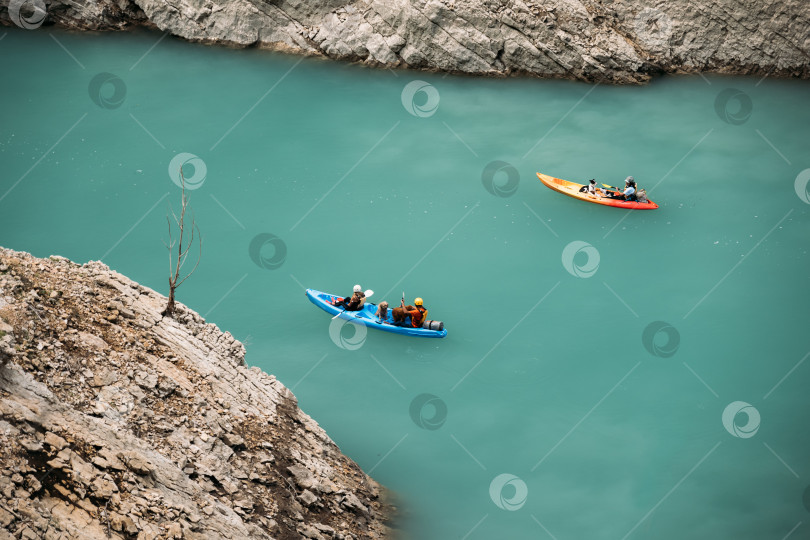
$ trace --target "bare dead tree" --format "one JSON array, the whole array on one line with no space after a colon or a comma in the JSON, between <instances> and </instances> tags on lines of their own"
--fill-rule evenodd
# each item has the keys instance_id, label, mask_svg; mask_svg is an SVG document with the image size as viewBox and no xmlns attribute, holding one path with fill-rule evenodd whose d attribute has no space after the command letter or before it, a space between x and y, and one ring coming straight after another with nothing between
<instances>
[{"instance_id":1,"label":"bare dead tree","mask_svg":"<svg viewBox=\"0 0 810 540\"><path fill-rule=\"evenodd\" d=\"M179 237L175 241L172 237L172 224L168 214L166 216L169 229L169 243L164 243L169 253L169 296L167 305L162 314L166 316L172 317L175 309L175 290L189 277L193 274L200 262L202 241L199 229L192 213L190 237L186 243L184 239L185 229L185 217L186 211L189 206L189 197L186 192L184 175L181 166L180 173L182 193L181 204L181 211L179 217L170 209L172 217L179 232ZM197 260L193 269L181 279L180 275L194 241L195 229L199 247ZM176 258L172 255L176 246Z\"/></svg>"}]
</instances>

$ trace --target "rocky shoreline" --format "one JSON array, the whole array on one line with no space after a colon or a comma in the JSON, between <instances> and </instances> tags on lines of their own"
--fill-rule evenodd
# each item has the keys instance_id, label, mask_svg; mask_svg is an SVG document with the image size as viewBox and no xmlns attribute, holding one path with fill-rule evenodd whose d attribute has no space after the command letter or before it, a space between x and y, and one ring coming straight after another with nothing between
<instances>
[{"instance_id":1,"label":"rocky shoreline","mask_svg":"<svg viewBox=\"0 0 810 540\"><path fill-rule=\"evenodd\" d=\"M143 26L196 42L244 47L257 47L361 63L373 66L492 76L524 75L613 83L644 83L653 75L667 73L715 73L810 78L810 11L803 0L722 0L696 4L687 0L658 1L578 0L523 1L425 0L375 0L302 2L286 0L180 0L171 3L160 0L12 0L0 0L0 24L37 28L42 24L80 30L119 30Z\"/></svg>"},{"instance_id":2,"label":"rocky shoreline","mask_svg":"<svg viewBox=\"0 0 810 540\"><path fill-rule=\"evenodd\" d=\"M245 365L243 344L179 303L174 320L161 315L167 299L94 261L81 266L61 257L41 259L0 247L0 539L131 539L178 538L377 539L393 537L385 521L393 512L380 486L339 450L317 423L299 409L294 395L271 375Z\"/></svg>"}]
</instances>

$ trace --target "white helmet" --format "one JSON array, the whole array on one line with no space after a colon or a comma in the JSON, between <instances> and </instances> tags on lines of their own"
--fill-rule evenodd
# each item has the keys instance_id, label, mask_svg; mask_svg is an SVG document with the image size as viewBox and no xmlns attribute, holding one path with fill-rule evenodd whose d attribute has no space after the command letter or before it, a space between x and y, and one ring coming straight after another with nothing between
<instances>
[{"instance_id":1,"label":"white helmet","mask_svg":"<svg viewBox=\"0 0 810 540\"><path fill-rule=\"evenodd\" d=\"M360 285L358 284L354 286L353 291L354 292L358 292L362 291L362 289Z\"/></svg>"}]
</instances>

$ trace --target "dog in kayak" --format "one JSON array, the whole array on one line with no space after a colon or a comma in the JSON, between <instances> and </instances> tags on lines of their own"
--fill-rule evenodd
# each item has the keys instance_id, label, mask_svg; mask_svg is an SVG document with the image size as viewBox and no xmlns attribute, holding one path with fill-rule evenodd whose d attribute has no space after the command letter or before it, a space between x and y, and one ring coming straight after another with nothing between
<instances>
[{"instance_id":1,"label":"dog in kayak","mask_svg":"<svg viewBox=\"0 0 810 540\"><path fill-rule=\"evenodd\" d=\"M411 325L415 328L420 328L425 320L428 312L428 310L424 307L422 298L418 297L414 300L414 305L404 305L404 298L401 302L401 306L392 310L392 317L395 325L403 325L405 322L407 317L410 316L411 320Z\"/></svg>"}]
</instances>

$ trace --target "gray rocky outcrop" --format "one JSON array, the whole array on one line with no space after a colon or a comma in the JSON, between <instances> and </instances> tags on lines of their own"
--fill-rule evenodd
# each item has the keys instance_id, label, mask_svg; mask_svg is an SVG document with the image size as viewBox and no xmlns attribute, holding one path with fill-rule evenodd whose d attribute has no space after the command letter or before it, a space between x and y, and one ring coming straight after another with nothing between
<instances>
[{"instance_id":1,"label":"gray rocky outcrop","mask_svg":"<svg viewBox=\"0 0 810 540\"><path fill-rule=\"evenodd\" d=\"M32 27L42 22L77 29L108 30L144 25L193 41L246 47L253 46L359 62L371 65L486 75L528 74L537 76L623 83L645 82L652 74L668 72L711 72L801 77L810 76L810 10L804 0L718 0L696 3L689 0L547 0L372 0L303 2L299 0L51 0L26 0L20 20L20 0L0 0L0 6L18 6L0 10L0 23L24 25L26 13ZM39 2L47 13L44 20L30 9Z\"/></svg>"},{"instance_id":2,"label":"gray rocky outcrop","mask_svg":"<svg viewBox=\"0 0 810 540\"><path fill-rule=\"evenodd\" d=\"M381 500L380 487L341 452L317 423L299 409L294 395L274 377L244 364L244 345L179 303L175 319L161 316L167 299L94 261L81 266L60 257L42 259L0 248L0 537L29 539L264 538L385 538L391 534L383 522L392 509Z\"/></svg>"}]
</instances>

